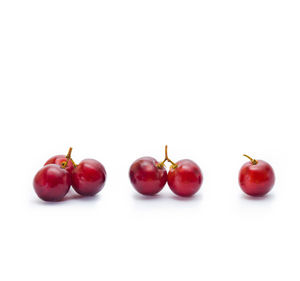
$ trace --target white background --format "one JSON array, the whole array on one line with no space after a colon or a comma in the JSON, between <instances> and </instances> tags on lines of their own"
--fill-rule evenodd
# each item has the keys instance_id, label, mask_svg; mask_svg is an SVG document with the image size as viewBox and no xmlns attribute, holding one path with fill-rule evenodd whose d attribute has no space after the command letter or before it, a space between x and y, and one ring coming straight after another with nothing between
<instances>
[{"instance_id":1,"label":"white background","mask_svg":"<svg viewBox=\"0 0 300 281\"><path fill-rule=\"evenodd\" d=\"M0 5L0 61L1 183L0 206L1 227L0 236L1 280L191 280L299 280L300 231L299 226L300 203L299 160L300 154L299 113L300 37L300 1L276 1L272 0L236 1L152 1L27 1L1 0ZM32 188L32 180L36 172L50 156L67 153L69 145L73 147L73 156L76 163L85 158L94 158L104 163L108 175L106 185L100 194L93 198L80 199L72 192L64 202L48 204L38 199ZM203 171L204 181L198 195L191 199L181 199L173 195L167 186L157 197L148 198L138 195L129 183L128 168L137 157L150 156L163 160L165 143L169 145L169 156L174 162L187 157L197 162ZM239 169L246 160L242 153L270 162L276 172L276 184L271 193L263 199L252 199L242 194L237 179Z\"/></svg>"}]
</instances>

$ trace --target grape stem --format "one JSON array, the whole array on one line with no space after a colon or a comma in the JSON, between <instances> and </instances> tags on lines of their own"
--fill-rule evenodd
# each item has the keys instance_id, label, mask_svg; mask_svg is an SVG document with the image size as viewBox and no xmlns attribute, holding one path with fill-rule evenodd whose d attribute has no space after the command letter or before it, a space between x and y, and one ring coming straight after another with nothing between
<instances>
[{"instance_id":1,"label":"grape stem","mask_svg":"<svg viewBox=\"0 0 300 281\"><path fill-rule=\"evenodd\" d=\"M61 166L62 168L66 168L68 164L69 161L71 161L75 168L77 166L71 157L72 149L72 147L70 147L66 156L67 161L62 162Z\"/></svg>"},{"instance_id":2,"label":"grape stem","mask_svg":"<svg viewBox=\"0 0 300 281\"><path fill-rule=\"evenodd\" d=\"M67 159L70 159L71 158L72 148L73 147L70 147L67 155L66 156Z\"/></svg>"},{"instance_id":3,"label":"grape stem","mask_svg":"<svg viewBox=\"0 0 300 281\"><path fill-rule=\"evenodd\" d=\"M169 159L167 151L168 146L166 144L165 146L165 157L163 161L161 163L157 164L157 167L161 168L164 167L165 162L167 161L171 163L172 164L172 168L176 168L177 166L176 162L175 164L171 159Z\"/></svg>"},{"instance_id":4,"label":"grape stem","mask_svg":"<svg viewBox=\"0 0 300 281\"><path fill-rule=\"evenodd\" d=\"M258 161L245 154L242 155L246 157L251 161L251 162L254 166L255 165L259 162Z\"/></svg>"}]
</instances>

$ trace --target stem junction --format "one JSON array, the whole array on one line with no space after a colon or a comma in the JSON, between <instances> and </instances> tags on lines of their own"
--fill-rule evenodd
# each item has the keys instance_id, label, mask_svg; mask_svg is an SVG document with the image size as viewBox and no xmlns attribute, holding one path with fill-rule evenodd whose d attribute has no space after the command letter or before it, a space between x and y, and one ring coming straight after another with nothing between
<instances>
[{"instance_id":1,"label":"stem junction","mask_svg":"<svg viewBox=\"0 0 300 281\"><path fill-rule=\"evenodd\" d=\"M251 162L254 166L255 165L259 162L258 161L245 154L242 155L246 157L251 161Z\"/></svg>"},{"instance_id":2,"label":"stem junction","mask_svg":"<svg viewBox=\"0 0 300 281\"><path fill-rule=\"evenodd\" d=\"M61 165L62 168L66 168L68 164L69 161L71 161L75 168L77 166L71 157L72 149L72 147L70 147L68 152L66 156L67 161L62 162Z\"/></svg>"},{"instance_id":3,"label":"stem junction","mask_svg":"<svg viewBox=\"0 0 300 281\"><path fill-rule=\"evenodd\" d=\"M172 168L176 168L177 166L176 162L175 164L171 159L169 159L167 151L167 145L165 145L165 157L163 161L161 163L157 164L157 167L161 168L165 166L166 165L164 165L166 161L167 161L172 164Z\"/></svg>"}]
</instances>

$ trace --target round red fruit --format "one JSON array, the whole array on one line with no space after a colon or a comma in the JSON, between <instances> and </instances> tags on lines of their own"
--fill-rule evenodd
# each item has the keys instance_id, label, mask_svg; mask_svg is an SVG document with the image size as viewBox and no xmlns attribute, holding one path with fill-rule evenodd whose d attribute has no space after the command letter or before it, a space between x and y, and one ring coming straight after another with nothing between
<instances>
[{"instance_id":1,"label":"round red fruit","mask_svg":"<svg viewBox=\"0 0 300 281\"><path fill-rule=\"evenodd\" d=\"M72 173L72 185L75 191L81 195L88 196L92 196L96 194L101 191L104 186L106 178L106 172L104 167L101 163L96 160L92 159L85 159L80 162L74 169Z\"/></svg>"},{"instance_id":2,"label":"round red fruit","mask_svg":"<svg viewBox=\"0 0 300 281\"><path fill-rule=\"evenodd\" d=\"M180 196L187 197L194 195L200 188L203 180L203 176L199 167L196 163L190 160L186 159L184 160L179 160L176 164L171 166L168 175L168 184L171 190L176 194Z\"/></svg>"},{"instance_id":3,"label":"round red fruit","mask_svg":"<svg viewBox=\"0 0 300 281\"><path fill-rule=\"evenodd\" d=\"M239 183L242 190L247 194L251 196L262 196L268 193L272 188L275 182L275 175L271 165L266 162L262 160L255 160L247 156L251 160L244 164L241 168L239 174Z\"/></svg>"},{"instance_id":4,"label":"round red fruit","mask_svg":"<svg viewBox=\"0 0 300 281\"><path fill-rule=\"evenodd\" d=\"M167 179L167 174L166 169L162 166L158 166L160 165L158 161L151 157L143 157L136 160L131 166L129 172L129 176L132 184L136 190L140 193L144 195L154 195L163 189L166 183Z\"/></svg>"},{"instance_id":5,"label":"round red fruit","mask_svg":"<svg viewBox=\"0 0 300 281\"><path fill-rule=\"evenodd\" d=\"M70 189L71 181L70 174L66 170L55 164L49 164L40 169L35 176L33 183L35 191L40 199L47 201L58 201L62 200L69 190Z\"/></svg>"}]
</instances>

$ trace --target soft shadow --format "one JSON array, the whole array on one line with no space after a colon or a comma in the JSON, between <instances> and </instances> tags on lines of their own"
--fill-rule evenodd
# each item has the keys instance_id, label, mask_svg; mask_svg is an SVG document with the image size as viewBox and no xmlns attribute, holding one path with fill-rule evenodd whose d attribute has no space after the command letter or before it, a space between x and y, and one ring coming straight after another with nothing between
<instances>
[{"instance_id":1,"label":"soft shadow","mask_svg":"<svg viewBox=\"0 0 300 281\"><path fill-rule=\"evenodd\" d=\"M251 201L270 201L274 200L274 194L270 193L272 194L267 194L263 196L250 196L246 194L241 194L241 198L244 200Z\"/></svg>"},{"instance_id":2,"label":"soft shadow","mask_svg":"<svg viewBox=\"0 0 300 281\"><path fill-rule=\"evenodd\" d=\"M197 194L191 197L181 197L174 194L159 194L148 196L143 195L138 193L135 193L133 196L135 200L142 201L159 201L168 199L178 201L190 202L194 202L202 200L202 196L201 194Z\"/></svg>"},{"instance_id":3,"label":"soft shadow","mask_svg":"<svg viewBox=\"0 0 300 281\"><path fill-rule=\"evenodd\" d=\"M75 193L73 194L67 195L61 202L72 200L89 201L95 201L100 199L98 198L102 198L98 195L100 194L97 194L93 196L83 196Z\"/></svg>"},{"instance_id":4,"label":"soft shadow","mask_svg":"<svg viewBox=\"0 0 300 281\"><path fill-rule=\"evenodd\" d=\"M135 200L141 201L145 201L160 200L165 198L167 197L162 194L148 195L143 195L138 193L134 193L134 195L133 196Z\"/></svg>"},{"instance_id":5,"label":"soft shadow","mask_svg":"<svg viewBox=\"0 0 300 281\"><path fill-rule=\"evenodd\" d=\"M34 204L41 205L59 205L63 202L61 201L53 201L55 202L49 201L50 202L46 201L42 201L44 200L37 198L33 200L32 200Z\"/></svg>"},{"instance_id":6,"label":"soft shadow","mask_svg":"<svg viewBox=\"0 0 300 281\"><path fill-rule=\"evenodd\" d=\"M202 196L201 194L197 194L193 196L189 197L181 197L174 194L170 194L169 197L171 199L176 201L193 202L200 201L202 200Z\"/></svg>"},{"instance_id":7,"label":"soft shadow","mask_svg":"<svg viewBox=\"0 0 300 281\"><path fill-rule=\"evenodd\" d=\"M37 198L33 201L35 204L42 205L61 205L74 201L91 202L98 201L101 197L97 194L93 196L83 196L76 193L72 191L71 191L60 201L44 201L41 199Z\"/></svg>"}]
</instances>

